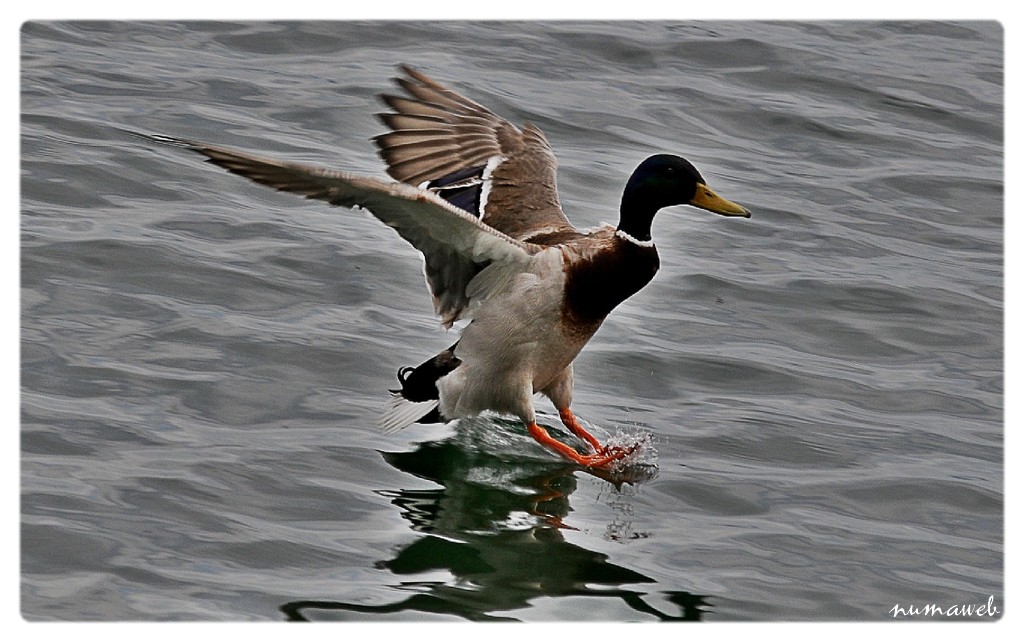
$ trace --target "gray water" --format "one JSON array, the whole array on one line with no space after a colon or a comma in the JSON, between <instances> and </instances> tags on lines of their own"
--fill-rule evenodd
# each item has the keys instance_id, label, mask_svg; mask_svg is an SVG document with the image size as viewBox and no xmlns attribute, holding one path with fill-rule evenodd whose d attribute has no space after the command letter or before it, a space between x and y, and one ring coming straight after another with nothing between
<instances>
[{"instance_id":1,"label":"gray water","mask_svg":"<svg viewBox=\"0 0 1024 642\"><path fill-rule=\"evenodd\" d=\"M997 23L95 23L28 23L22 28L21 195L21 611L28 620L887 620L894 606L1003 603L1003 32ZM124 130L179 136L383 177L370 137L383 131L373 115L401 62L411 63L513 121L539 124L559 156L562 205L580 228L615 220L624 179L647 154L672 151L692 160L716 190L755 212L750 220L727 219L689 208L666 209L654 223L663 267L653 283L614 312L576 363L576 411L600 435L651 435L644 473L621 485L566 465L536 444L513 422L491 418L380 435L372 426L400 367L416 364L453 342L433 319L416 252L371 216L273 192L215 168L183 150L147 144Z\"/></svg>"}]
</instances>

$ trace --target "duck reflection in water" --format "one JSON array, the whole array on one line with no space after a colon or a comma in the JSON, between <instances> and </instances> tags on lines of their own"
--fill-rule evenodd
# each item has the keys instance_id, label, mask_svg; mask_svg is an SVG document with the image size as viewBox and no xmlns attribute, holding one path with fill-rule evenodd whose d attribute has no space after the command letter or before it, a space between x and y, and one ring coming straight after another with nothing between
<instances>
[{"instance_id":1,"label":"duck reflection in water","mask_svg":"<svg viewBox=\"0 0 1024 642\"><path fill-rule=\"evenodd\" d=\"M571 494L577 489L576 467L548 459L524 460L521 452L505 458L490 445L475 448L464 443L473 426L461 426L453 438L420 444L414 452L382 453L386 461L399 470L440 485L435 489L381 491L423 537L399 550L392 559L379 562L378 567L404 579L394 584L394 589L410 593L409 597L386 605L310 600L293 602L280 607L289 619L448 619L452 617L475 621L517 620L515 611L539 606L547 598L543 620L699 620L708 607L705 597L682 591L645 591L638 586L657 582L650 577L609 561L608 556L566 541L563 532L576 529L568 521ZM628 520L616 520L604 534L607 539L637 539L646 535L632 532ZM654 470L624 471L632 484L653 476ZM590 471L616 486L624 482L600 471ZM593 599L601 599L606 606L595 612ZM493 425L482 430L495 434Z\"/></svg>"}]
</instances>

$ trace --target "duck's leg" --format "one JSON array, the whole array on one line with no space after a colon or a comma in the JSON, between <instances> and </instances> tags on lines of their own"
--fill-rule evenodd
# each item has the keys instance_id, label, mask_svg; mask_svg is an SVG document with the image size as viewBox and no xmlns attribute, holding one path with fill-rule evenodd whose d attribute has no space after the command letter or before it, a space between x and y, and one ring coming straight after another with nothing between
<instances>
[{"instance_id":1,"label":"duck's leg","mask_svg":"<svg viewBox=\"0 0 1024 642\"><path fill-rule=\"evenodd\" d=\"M528 430L531 436L544 446L550 448L570 460L585 467L603 467L628 455L632 450L619 447L603 447L598 453L587 455L582 455L569 445L565 444L550 436L546 429L533 422L528 424Z\"/></svg>"},{"instance_id":2,"label":"duck's leg","mask_svg":"<svg viewBox=\"0 0 1024 642\"><path fill-rule=\"evenodd\" d=\"M584 428L569 409L569 405L572 401L572 365L570 364L545 389L541 390L554 403L563 424L575 435L587 442L594 451L593 455L581 455L563 443L559 444L576 454L577 458L566 453L558 447L550 444L547 440L555 441L545 431L542 437L539 430L530 430L530 434L539 441L553 448L561 454L575 462L582 463L577 457L584 458L590 457L605 464L583 464L601 466L617 459L621 459L633 452L634 448L602 445L598 439Z\"/></svg>"},{"instance_id":3,"label":"duck's leg","mask_svg":"<svg viewBox=\"0 0 1024 642\"><path fill-rule=\"evenodd\" d=\"M604 448L596 437L595 437L585 429L583 427L576 418L570 408L566 407L559 410L560 417L563 423L573 434L589 443L595 452L599 452Z\"/></svg>"},{"instance_id":4,"label":"duck's leg","mask_svg":"<svg viewBox=\"0 0 1024 642\"><path fill-rule=\"evenodd\" d=\"M572 399L573 379L573 371L571 363L557 378L542 391L554 404L564 425L575 435L586 442L594 450L593 454L583 455L571 447L551 437L546 430L531 421L527 420L529 432L537 441L573 461L585 466L601 467L631 454L635 448L611 447L602 445L599 440L587 431L583 427L569 408Z\"/></svg>"},{"instance_id":5,"label":"duck's leg","mask_svg":"<svg viewBox=\"0 0 1024 642\"><path fill-rule=\"evenodd\" d=\"M569 408L564 408L559 411L563 423L575 434L589 443L597 455L611 455L617 458L624 458L636 450L637 445L625 446L616 446L602 445L599 440L586 430L582 426Z\"/></svg>"}]
</instances>

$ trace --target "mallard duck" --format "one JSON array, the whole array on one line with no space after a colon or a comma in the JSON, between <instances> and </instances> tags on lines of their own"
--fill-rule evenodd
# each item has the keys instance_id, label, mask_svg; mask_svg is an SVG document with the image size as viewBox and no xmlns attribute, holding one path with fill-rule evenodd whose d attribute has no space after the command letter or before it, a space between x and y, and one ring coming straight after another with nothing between
<instances>
[{"instance_id":1,"label":"mallard duck","mask_svg":"<svg viewBox=\"0 0 1024 642\"><path fill-rule=\"evenodd\" d=\"M660 265L650 231L656 212L673 205L689 205L726 216L750 217L749 210L715 194L695 167L679 155L659 154L645 159L628 179L622 196L619 223L584 232L575 228L562 211L556 188L556 159L542 131L530 123L518 128L485 107L449 89L416 70L403 66L396 82L405 94L381 96L392 111L377 115L390 130L374 139L394 182L265 158L188 140L157 137L161 141L193 149L225 169L270 187L345 207L362 207L391 228L423 254L426 280L435 311L445 328L460 320L469 320L456 344L418 366L399 370L399 385L378 424L389 433L418 422L447 421L491 411L517 416L534 439L572 462L585 467L606 467L630 454L631 447L607 447L585 429L570 410L574 387L573 361L612 310L651 281ZM550 399L565 426L586 445L585 453L553 437L538 423L533 399L538 392Z\"/></svg>"}]
</instances>

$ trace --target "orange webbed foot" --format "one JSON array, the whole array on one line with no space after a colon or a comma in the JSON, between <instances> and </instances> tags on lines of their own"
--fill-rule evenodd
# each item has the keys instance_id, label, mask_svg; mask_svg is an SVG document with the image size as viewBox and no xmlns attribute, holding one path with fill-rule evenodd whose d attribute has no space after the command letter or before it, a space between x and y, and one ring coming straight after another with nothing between
<instances>
[{"instance_id":1,"label":"orange webbed foot","mask_svg":"<svg viewBox=\"0 0 1024 642\"><path fill-rule=\"evenodd\" d=\"M531 436L543 445L555 451L564 457L584 467L601 468L609 465L628 456L635 450L636 446L627 447L615 446L603 446L580 426L573 417L573 422L584 434L573 432L590 443L596 452L592 454L583 455L570 446L561 442L554 438L542 427L534 423L528 425L528 430ZM573 428L567 423L567 427Z\"/></svg>"}]
</instances>

